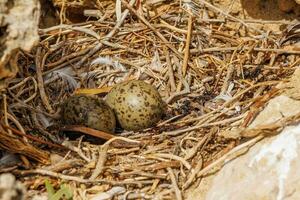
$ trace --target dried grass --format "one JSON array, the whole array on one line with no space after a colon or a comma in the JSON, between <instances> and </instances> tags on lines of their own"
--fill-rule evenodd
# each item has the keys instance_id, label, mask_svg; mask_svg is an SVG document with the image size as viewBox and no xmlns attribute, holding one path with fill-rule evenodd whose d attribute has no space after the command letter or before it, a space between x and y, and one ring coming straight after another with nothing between
<instances>
[{"instance_id":1,"label":"dried grass","mask_svg":"<svg viewBox=\"0 0 300 200\"><path fill-rule=\"evenodd\" d=\"M64 160L77 159L84 163L77 166L69 165L61 170L49 170L45 165L34 163L31 170L21 170L13 169L13 173L27 177L25 182L36 181L29 189L36 190L41 186L44 175L52 177L52 182L71 181L76 199L90 198L93 194L110 190L120 185L124 190L113 195L130 199L183 199L187 188L198 183L213 168L222 166L223 160L238 156L268 134L264 134L266 129L245 130L269 99L280 93L273 87L278 83L286 80L294 71L299 62L299 50L293 47L288 33L294 33L292 28L289 32L271 31L263 25L272 23L276 27L287 23L247 19L240 14L231 15L230 7L225 9L204 0L166 3L161 1L141 7L140 2L121 0L123 11L118 22L114 8L115 2L106 1L102 5L103 17L96 21L65 25L63 20L58 26L40 30L41 42L32 52L21 52L19 59L20 73L10 84L5 96L3 131L4 135L0 137L0 146L31 146L43 153L34 155L23 153L30 158L45 163L45 151L65 155ZM76 88L100 88L86 91L103 95L115 84L129 79L141 79L156 86L168 104L168 111L165 118L155 127L139 132L123 132L117 137L95 133L108 140L104 145L98 145L83 141L61 143L62 137L58 135L58 125L59 102L74 93ZM224 138L220 133L229 131L234 128L242 130L240 136ZM18 131L23 133L19 143L15 141L16 136L9 142L3 137ZM292 120L267 129L276 132L281 127L289 124ZM245 143L240 142L241 136L254 138ZM91 191L96 185L100 185L98 189ZM53 148L54 143L60 144L57 148ZM30 135L35 131L39 134L34 136ZM75 92L87 92L81 89ZM30 178L28 174L37 174ZM61 161L62 166L66 166L65 162Z\"/></svg>"}]
</instances>

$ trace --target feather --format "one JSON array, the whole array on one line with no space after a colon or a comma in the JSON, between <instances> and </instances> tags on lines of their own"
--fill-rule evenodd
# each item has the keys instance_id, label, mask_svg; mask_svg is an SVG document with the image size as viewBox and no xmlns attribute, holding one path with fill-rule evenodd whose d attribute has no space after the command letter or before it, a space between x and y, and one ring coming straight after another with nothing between
<instances>
[{"instance_id":1,"label":"feather","mask_svg":"<svg viewBox=\"0 0 300 200\"><path fill-rule=\"evenodd\" d=\"M46 128L52 125L53 125L53 123L52 119L51 119L47 117L43 114L41 113L37 113L37 117L39 121L44 128Z\"/></svg>"},{"instance_id":2,"label":"feather","mask_svg":"<svg viewBox=\"0 0 300 200\"><path fill-rule=\"evenodd\" d=\"M95 64L106 65L111 66L122 71L126 71L126 69L119 61L115 61L111 58L107 56L105 57L99 57L95 59L91 62L91 65L97 65Z\"/></svg>"},{"instance_id":3,"label":"feather","mask_svg":"<svg viewBox=\"0 0 300 200\"><path fill-rule=\"evenodd\" d=\"M196 1L190 0L183 0L182 3L182 8L188 11L190 11L195 15L199 15L199 12L201 8L197 3L194 2Z\"/></svg>"},{"instance_id":4,"label":"feather","mask_svg":"<svg viewBox=\"0 0 300 200\"><path fill-rule=\"evenodd\" d=\"M108 57L99 57L95 59L91 62L91 65L96 65L98 64L103 65L107 65L112 66L113 64L113 62L111 58L107 56Z\"/></svg>"},{"instance_id":5,"label":"feather","mask_svg":"<svg viewBox=\"0 0 300 200\"><path fill-rule=\"evenodd\" d=\"M149 67L153 70L159 72L163 70L162 64L161 63L158 51L155 51L154 54L154 56Z\"/></svg>"},{"instance_id":6,"label":"feather","mask_svg":"<svg viewBox=\"0 0 300 200\"><path fill-rule=\"evenodd\" d=\"M75 73L72 68L67 68L69 67L61 69L51 72L50 74L46 75L45 80L46 82L49 79L58 77L62 79L63 81L67 83L70 88L70 89L74 90L75 89L79 86L79 84L76 80L74 76L75 76Z\"/></svg>"},{"instance_id":7,"label":"feather","mask_svg":"<svg viewBox=\"0 0 300 200\"><path fill-rule=\"evenodd\" d=\"M81 73L80 76L81 77L85 79L89 79L93 78L99 74L100 73L104 73L98 70L92 70L94 71L85 72Z\"/></svg>"}]
</instances>

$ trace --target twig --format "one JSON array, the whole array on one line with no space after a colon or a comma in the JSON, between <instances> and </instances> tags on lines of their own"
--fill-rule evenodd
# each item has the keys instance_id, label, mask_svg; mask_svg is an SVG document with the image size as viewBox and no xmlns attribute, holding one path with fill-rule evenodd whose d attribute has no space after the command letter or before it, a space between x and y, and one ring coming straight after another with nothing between
<instances>
[{"instance_id":1,"label":"twig","mask_svg":"<svg viewBox=\"0 0 300 200\"><path fill-rule=\"evenodd\" d=\"M197 0L198 1L201 3L202 3L209 8L214 10L214 11L218 12L227 17L244 25L245 27L250 28L255 31L256 31L261 34L264 34L264 32L252 26L250 26L242 20L233 16L228 13L225 12L221 9L204 0ZM196 2L196 0L193 0L192 0L192 4L193 3L198 6L199 6Z\"/></svg>"},{"instance_id":2,"label":"twig","mask_svg":"<svg viewBox=\"0 0 300 200\"><path fill-rule=\"evenodd\" d=\"M191 185L199 172L202 168L203 164L203 160L201 156L199 160L197 160L197 162L196 167L193 169L191 169L191 172L186 181L183 185L182 188L184 190L188 189Z\"/></svg>"},{"instance_id":3,"label":"twig","mask_svg":"<svg viewBox=\"0 0 300 200\"><path fill-rule=\"evenodd\" d=\"M192 158L196 155L196 153L200 152L200 149L204 149L203 148L211 139L215 134L217 130L218 129L215 128L211 129L210 133L206 134L193 148L189 151L189 154L186 154L184 158L186 160L188 160Z\"/></svg>"},{"instance_id":4,"label":"twig","mask_svg":"<svg viewBox=\"0 0 300 200\"><path fill-rule=\"evenodd\" d=\"M294 50L283 49L267 48L261 48L257 47L253 48L245 47L210 47L212 48L200 49L191 49L190 52L192 54L204 53L217 52L224 52L240 50L240 51L245 50L243 51L251 50L261 52L274 52L280 54L300 54L300 51Z\"/></svg>"},{"instance_id":5,"label":"twig","mask_svg":"<svg viewBox=\"0 0 300 200\"><path fill-rule=\"evenodd\" d=\"M259 141L263 139L266 136L260 135L251 140L240 145L234 148L220 158L209 165L200 171L197 175L197 177L201 177L206 175L208 173L214 168L219 167L219 168L221 167L228 162L245 153L255 144Z\"/></svg>"},{"instance_id":6,"label":"twig","mask_svg":"<svg viewBox=\"0 0 300 200\"><path fill-rule=\"evenodd\" d=\"M174 173L173 172L172 168L168 167L167 170L172 183L172 186L175 192L176 199L178 200L182 200L182 194L179 188L178 189L178 184Z\"/></svg>"},{"instance_id":7,"label":"twig","mask_svg":"<svg viewBox=\"0 0 300 200\"><path fill-rule=\"evenodd\" d=\"M123 150L123 149L115 151L110 151L107 153L111 154L116 155L128 154L139 151L140 149L140 147L134 147L129 149Z\"/></svg>"},{"instance_id":8,"label":"twig","mask_svg":"<svg viewBox=\"0 0 300 200\"><path fill-rule=\"evenodd\" d=\"M64 63L68 63L66 62L69 61L75 58L77 58L87 53L90 50L87 48L84 49L79 51L77 51L68 55L66 55L60 58L58 61L46 64L46 67L51 68L51 70L49 70L43 73L43 75L46 75L52 72L54 71L52 70L57 70L58 68L53 69L54 67Z\"/></svg>"},{"instance_id":9,"label":"twig","mask_svg":"<svg viewBox=\"0 0 300 200\"><path fill-rule=\"evenodd\" d=\"M88 35L90 35L99 40L100 39L101 39L99 35L94 31L85 27L75 26L65 24L61 24L59 25L44 29L40 29L38 30L42 33L40 34L46 34L46 33L51 31L51 32L59 28L60 34L65 33L65 34L71 32L72 30L77 31L84 33ZM62 29L66 29L66 31L62 32L61 31Z\"/></svg>"},{"instance_id":10,"label":"twig","mask_svg":"<svg viewBox=\"0 0 300 200\"><path fill-rule=\"evenodd\" d=\"M220 94L222 95L223 94L227 94L227 90L230 82L232 78L234 71L235 68L233 64L229 64L228 69L227 67L227 72L226 76L224 80L224 82L222 86Z\"/></svg>"},{"instance_id":11,"label":"twig","mask_svg":"<svg viewBox=\"0 0 300 200\"><path fill-rule=\"evenodd\" d=\"M54 111L51 106L47 97L44 87L44 83L42 75L42 66L44 65L46 54L42 60L41 58L41 47L38 47L37 50L35 62L36 66L36 73L38 84L38 86L40 93L41 98L43 103L45 107L50 113L54 113ZM42 63L41 64L41 59L42 61Z\"/></svg>"},{"instance_id":12,"label":"twig","mask_svg":"<svg viewBox=\"0 0 300 200\"><path fill-rule=\"evenodd\" d=\"M89 179L90 180L94 180L102 173L107 157L107 153L109 145L107 145L106 143L100 147L99 148L99 156L98 161L96 165L95 169Z\"/></svg>"},{"instance_id":13,"label":"twig","mask_svg":"<svg viewBox=\"0 0 300 200\"><path fill-rule=\"evenodd\" d=\"M237 94L229 100L224 103L221 107L203 115L199 117L191 119L184 121L185 123L189 122L199 121L201 122L198 122L198 125L204 121L212 115L216 113L221 111L229 105L234 101L236 100L246 93L255 88L262 86L274 85L279 83L281 81L268 81L264 82L258 83L247 88ZM179 121L174 124L179 123L183 123ZM228 110L232 109L233 108L228 108ZM234 105L233 107L235 107ZM179 129L178 131L180 131Z\"/></svg>"},{"instance_id":14,"label":"twig","mask_svg":"<svg viewBox=\"0 0 300 200\"><path fill-rule=\"evenodd\" d=\"M117 22L113 29L105 36L103 40L106 41L110 40L117 32L118 31L120 27L123 23L127 16L129 12L129 11L127 8L122 14L122 16L120 20L118 21ZM89 50L89 52L78 62L76 64L77 67L81 66L87 59L93 55L102 48L103 44L99 42L96 46ZM134 4L136 0L131 0L129 4L128 5L132 6Z\"/></svg>"},{"instance_id":15,"label":"twig","mask_svg":"<svg viewBox=\"0 0 300 200\"><path fill-rule=\"evenodd\" d=\"M210 123L212 121L216 119L231 109L226 110L226 108L224 111L220 110L219 109L220 113L213 115L212 116L212 112L207 114L205 118L204 116L201 121L200 119L197 124L194 126L189 127L184 129L174 130L175 131L164 132L163 134L170 136L176 136L182 134L186 132L197 130L206 127L214 126L217 125L225 123L222 121L218 122L214 122ZM237 120L235 119L237 118L233 118L233 121ZM238 119L240 119L239 116ZM227 119L226 122L228 122ZM216 113L215 111L214 113ZM231 123L231 120L230 121Z\"/></svg>"},{"instance_id":16,"label":"twig","mask_svg":"<svg viewBox=\"0 0 300 200\"><path fill-rule=\"evenodd\" d=\"M61 128L60 129L60 130L65 131L75 131L83 133L99 138L103 139L108 140L114 137L114 135L107 133L103 131L93 129L88 127L75 125L67 125L69 126L65 126Z\"/></svg>"},{"instance_id":17,"label":"twig","mask_svg":"<svg viewBox=\"0 0 300 200\"><path fill-rule=\"evenodd\" d=\"M187 31L187 36L185 46L183 62L182 67L182 77L185 78L187 70L188 63L190 54L190 46L192 35L193 16L192 14L189 14L188 24ZM177 92L179 92L180 91L182 86L182 82L179 82L179 84L177 88Z\"/></svg>"},{"instance_id":18,"label":"twig","mask_svg":"<svg viewBox=\"0 0 300 200\"><path fill-rule=\"evenodd\" d=\"M91 159L84 155L84 154L80 148L76 147L71 143L69 141L65 140L66 141L63 141L61 145L68 149L77 153L81 158L87 162L90 162L91 160Z\"/></svg>"},{"instance_id":19,"label":"twig","mask_svg":"<svg viewBox=\"0 0 300 200\"><path fill-rule=\"evenodd\" d=\"M57 178L64 180L70 181L74 181L80 183L103 183L113 185L135 185L148 184L152 184L153 181L147 181L149 180L141 181L135 180L113 181L101 179L92 180L80 178L75 176L63 175L65 174L53 172L48 170L40 169L36 169L34 170L14 171L16 172L20 174L20 175L37 174L49 176Z\"/></svg>"},{"instance_id":20,"label":"twig","mask_svg":"<svg viewBox=\"0 0 300 200\"><path fill-rule=\"evenodd\" d=\"M173 69L170 57L169 50L168 52L167 48L164 47L163 50L164 50L164 54L166 55L167 66L168 68L169 82L171 87L171 91L175 91L176 89L175 79L174 76Z\"/></svg>"},{"instance_id":21,"label":"twig","mask_svg":"<svg viewBox=\"0 0 300 200\"><path fill-rule=\"evenodd\" d=\"M174 93L167 99L165 100L167 104L169 104L176 98L190 93L190 89L188 84L185 80L183 80L179 82L181 83L183 82L184 87L185 85L185 89L181 91Z\"/></svg>"},{"instance_id":22,"label":"twig","mask_svg":"<svg viewBox=\"0 0 300 200\"><path fill-rule=\"evenodd\" d=\"M159 179L165 179L167 178L166 175L162 175L158 174L157 175L150 173L145 172L138 170L139 171L126 172L121 174L122 176L135 175L139 175L139 176L152 178Z\"/></svg>"},{"instance_id":23,"label":"twig","mask_svg":"<svg viewBox=\"0 0 300 200\"><path fill-rule=\"evenodd\" d=\"M133 13L149 28L164 42L166 46L176 54L179 58L183 58L183 57L170 43L159 31L157 31L155 27L154 27L141 15L132 7L133 6L129 4L124 0L122 0L122 3Z\"/></svg>"},{"instance_id":24,"label":"twig","mask_svg":"<svg viewBox=\"0 0 300 200\"><path fill-rule=\"evenodd\" d=\"M42 169L47 170L49 170L55 172L60 172L67 169L83 166L84 162L83 164L82 160L78 159L71 159L67 160L63 159L61 160L57 163L53 163L52 165L43 167Z\"/></svg>"},{"instance_id":25,"label":"twig","mask_svg":"<svg viewBox=\"0 0 300 200\"><path fill-rule=\"evenodd\" d=\"M3 109L4 123L6 126L9 126L8 119L7 104L7 98L5 94L2 95L3 99ZM8 130L8 134L12 135L12 131L10 130Z\"/></svg>"},{"instance_id":26,"label":"twig","mask_svg":"<svg viewBox=\"0 0 300 200\"><path fill-rule=\"evenodd\" d=\"M104 41L99 41L102 43L107 46L118 49L123 49L131 53L132 53L136 54L141 55L147 58L148 56L140 51L132 48L130 48L124 45L113 43L106 40Z\"/></svg>"},{"instance_id":27,"label":"twig","mask_svg":"<svg viewBox=\"0 0 300 200\"><path fill-rule=\"evenodd\" d=\"M158 127L163 126L167 124L172 121L174 121L174 120L179 118L184 116L182 115L178 115L173 117L172 117L164 121L163 121L156 125Z\"/></svg>"},{"instance_id":28,"label":"twig","mask_svg":"<svg viewBox=\"0 0 300 200\"><path fill-rule=\"evenodd\" d=\"M0 147L9 151L12 152L27 156L35 160L44 164L48 164L49 162L48 157L49 159L49 154L46 152L37 148L36 148L28 143L26 143L19 138L8 134L2 129L1 131L0 129Z\"/></svg>"},{"instance_id":29,"label":"twig","mask_svg":"<svg viewBox=\"0 0 300 200\"><path fill-rule=\"evenodd\" d=\"M37 81L33 78L35 77L30 76L23 79L23 80L13 86L8 88L9 91L12 95L12 91L11 90L15 89L22 86L26 84L27 81L31 79L33 83L33 85L34 93L27 98L27 99L21 101L25 103L26 103L34 99L37 95L38 86ZM24 89L21 93L18 93L18 96L13 95L17 98L28 90ZM28 89L30 89L29 87Z\"/></svg>"},{"instance_id":30,"label":"twig","mask_svg":"<svg viewBox=\"0 0 300 200\"><path fill-rule=\"evenodd\" d=\"M19 121L12 115L9 113L7 113L7 118L12 121L15 125L20 131L22 134L26 135L25 131L23 127ZM27 137L23 136L24 141L27 142L28 142ZM10 127L9 124L6 124L7 127ZM8 128L9 131L14 131L12 130Z\"/></svg>"},{"instance_id":31,"label":"twig","mask_svg":"<svg viewBox=\"0 0 300 200\"><path fill-rule=\"evenodd\" d=\"M180 161L183 165L184 166L188 169L191 169L191 167L189 163L181 157L175 155L162 153L156 153L148 155L151 157L159 157L171 159L175 160Z\"/></svg>"},{"instance_id":32,"label":"twig","mask_svg":"<svg viewBox=\"0 0 300 200\"><path fill-rule=\"evenodd\" d=\"M27 138L33 141L37 142L41 144L45 144L52 147L61 148L66 149L63 146L56 144L45 141L38 138L22 132L18 130L8 126L4 125L3 124L4 128L6 128L10 130L14 133Z\"/></svg>"}]
</instances>

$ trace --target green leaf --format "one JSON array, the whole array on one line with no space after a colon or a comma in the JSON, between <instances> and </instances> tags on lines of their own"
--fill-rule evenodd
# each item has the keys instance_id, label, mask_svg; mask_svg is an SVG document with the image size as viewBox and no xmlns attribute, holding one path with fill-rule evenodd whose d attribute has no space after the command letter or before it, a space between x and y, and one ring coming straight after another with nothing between
<instances>
[{"instance_id":1,"label":"green leaf","mask_svg":"<svg viewBox=\"0 0 300 200\"><path fill-rule=\"evenodd\" d=\"M50 198L48 199L51 200L59 200L63 199L64 196L65 198L66 199L71 199L73 195L72 196L72 191L65 185L61 185L60 189Z\"/></svg>"},{"instance_id":2,"label":"green leaf","mask_svg":"<svg viewBox=\"0 0 300 200\"><path fill-rule=\"evenodd\" d=\"M55 191L52 185L47 178L45 181L45 185L48 195L49 200L55 193Z\"/></svg>"},{"instance_id":3,"label":"green leaf","mask_svg":"<svg viewBox=\"0 0 300 200\"><path fill-rule=\"evenodd\" d=\"M50 183L48 179L45 180L45 185L48 195L48 199L51 200L58 200L67 199L71 199L73 195L72 192L68 186L64 184L60 186L60 188L56 193L54 189L54 188L51 183Z\"/></svg>"}]
</instances>

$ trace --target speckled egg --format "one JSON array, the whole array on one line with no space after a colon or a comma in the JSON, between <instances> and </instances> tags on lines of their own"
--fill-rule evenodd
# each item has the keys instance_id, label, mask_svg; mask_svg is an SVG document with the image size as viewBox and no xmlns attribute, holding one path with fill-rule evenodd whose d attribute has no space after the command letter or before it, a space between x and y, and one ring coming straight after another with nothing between
<instances>
[{"instance_id":1,"label":"speckled egg","mask_svg":"<svg viewBox=\"0 0 300 200\"><path fill-rule=\"evenodd\" d=\"M114 110L118 121L122 128L126 130L141 130L145 128L148 128L156 124L161 118L165 111L166 105L163 101L158 91L151 85L145 82L137 80L132 80L124 83L118 84L112 88L112 90L107 94L106 99L107 104Z\"/></svg>"},{"instance_id":2,"label":"speckled egg","mask_svg":"<svg viewBox=\"0 0 300 200\"><path fill-rule=\"evenodd\" d=\"M63 102L61 107L61 111L62 123L68 125L83 125L95 129L108 132L114 132L116 125L116 119L113 110L101 99L95 96L85 95L75 95L70 97Z\"/></svg>"}]
</instances>

